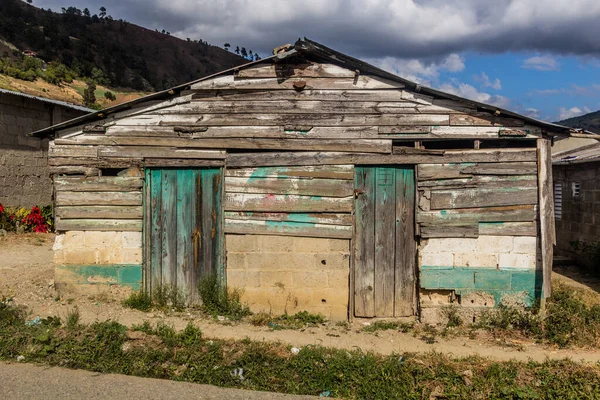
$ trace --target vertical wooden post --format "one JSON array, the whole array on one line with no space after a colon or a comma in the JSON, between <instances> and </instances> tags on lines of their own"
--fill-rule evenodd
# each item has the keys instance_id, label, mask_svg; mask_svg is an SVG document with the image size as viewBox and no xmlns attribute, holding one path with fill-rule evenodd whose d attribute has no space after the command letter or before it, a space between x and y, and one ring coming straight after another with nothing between
<instances>
[{"instance_id":1,"label":"vertical wooden post","mask_svg":"<svg viewBox=\"0 0 600 400\"><path fill-rule=\"evenodd\" d=\"M540 227L540 243L542 266L542 274L543 278L541 299L545 299L551 295L551 278L553 258L553 246L556 242L554 214L554 208L552 176L551 149L551 140L548 138L542 138L537 140L538 158L538 185L539 205Z\"/></svg>"}]
</instances>

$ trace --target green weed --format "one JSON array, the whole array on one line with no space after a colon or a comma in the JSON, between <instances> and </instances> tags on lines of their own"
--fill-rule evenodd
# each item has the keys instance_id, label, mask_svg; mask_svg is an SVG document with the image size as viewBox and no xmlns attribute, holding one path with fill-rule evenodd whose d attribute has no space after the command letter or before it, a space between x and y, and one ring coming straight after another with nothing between
<instances>
[{"instance_id":1,"label":"green weed","mask_svg":"<svg viewBox=\"0 0 600 400\"><path fill-rule=\"evenodd\" d=\"M215 274L201 279L198 286L198 290L202 300L202 308L209 314L213 316L223 316L231 320L238 320L251 314L249 307L241 302L241 298L242 292L237 289L228 289L220 285Z\"/></svg>"},{"instance_id":2,"label":"green weed","mask_svg":"<svg viewBox=\"0 0 600 400\"><path fill-rule=\"evenodd\" d=\"M127 299L123 300L122 305L129 308L135 309L146 312L151 310L153 306L152 297L147 293L143 290L132 293Z\"/></svg>"},{"instance_id":3,"label":"green weed","mask_svg":"<svg viewBox=\"0 0 600 400\"><path fill-rule=\"evenodd\" d=\"M121 303L125 307L136 309L145 312L155 309L166 310L170 309L181 310L184 308L186 303L184 295L174 287L165 285L154 288L152 295L142 289L136 292L134 292L126 299Z\"/></svg>"},{"instance_id":4,"label":"green weed","mask_svg":"<svg viewBox=\"0 0 600 400\"><path fill-rule=\"evenodd\" d=\"M407 333L414 327L414 323L408 323L393 321L380 320L374 322L370 325L364 327L361 331L368 332L373 332L389 330L394 330L399 331L403 333Z\"/></svg>"},{"instance_id":5,"label":"green weed","mask_svg":"<svg viewBox=\"0 0 600 400\"><path fill-rule=\"evenodd\" d=\"M66 323L66 327L69 329L74 329L78 327L79 326L80 318L80 314L79 310L76 306L75 308L67 313Z\"/></svg>"},{"instance_id":6,"label":"green weed","mask_svg":"<svg viewBox=\"0 0 600 400\"><path fill-rule=\"evenodd\" d=\"M267 326L275 330L288 329L300 329L319 325L325 323L327 320L322 314L313 314L306 311L302 311L291 315L286 314L278 316L274 316L264 313L260 313L252 316L250 321L253 325L260 326Z\"/></svg>"}]
</instances>

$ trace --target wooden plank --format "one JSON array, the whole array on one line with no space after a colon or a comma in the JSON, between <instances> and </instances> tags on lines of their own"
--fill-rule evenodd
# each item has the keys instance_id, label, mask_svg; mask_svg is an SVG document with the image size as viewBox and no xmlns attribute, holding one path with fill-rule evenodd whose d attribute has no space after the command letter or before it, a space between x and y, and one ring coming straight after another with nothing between
<instances>
[{"instance_id":1,"label":"wooden plank","mask_svg":"<svg viewBox=\"0 0 600 400\"><path fill-rule=\"evenodd\" d=\"M537 224L534 220L530 222L479 222L479 235L504 236L530 236L537 237Z\"/></svg>"},{"instance_id":2,"label":"wooden plank","mask_svg":"<svg viewBox=\"0 0 600 400\"><path fill-rule=\"evenodd\" d=\"M65 219L142 219L143 215L143 211L142 206L58 206L55 211L56 216Z\"/></svg>"},{"instance_id":3,"label":"wooden plank","mask_svg":"<svg viewBox=\"0 0 600 400\"><path fill-rule=\"evenodd\" d=\"M527 139L540 137L541 133L541 129L529 126L506 126L508 127L500 126L440 126L438 127L431 127L431 132L430 136L435 138L446 139L454 138L459 139L466 139L470 138L479 139L498 139L502 137L501 133L506 131L519 132L520 136L519 139L527 138Z\"/></svg>"},{"instance_id":4,"label":"wooden plank","mask_svg":"<svg viewBox=\"0 0 600 400\"><path fill-rule=\"evenodd\" d=\"M314 113L312 114L195 114L190 115L172 114L153 114L143 118L139 117L120 121L119 125L123 126L136 125L146 125L151 123L166 126L238 126L242 125L255 126L268 126L291 125L314 126L374 126L383 125L402 126L449 125L449 114L401 114L403 113L374 115L346 114L326 114Z\"/></svg>"},{"instance_id":5,"label":"wooden plank","mask_svg":"<svg viewBox=\"0 0 600 400\"><path fill-rule=\"evenodd\" d=\"M298 63L291 64L285 63L277 63L278 64L252 66L253 67L242 69L235 74L236 79L251 78L288 78L292 77L317 78L354 78L356 73L352 70L332 64L320 63L306 63L302 64Z\"/></svg>"},{"instance_id":6,"label":"wooden plank","mask_svg":"<svg viewBox=\"0 0 600 400\"><path fill-rule=\"evenodd\" d=\"M148 185L150 193L150 215L146 218L150 219L150 243L151 281L151 288L154 292L163 284L162 279L162 244L163 240L162 217L162 170L154 169L156 170L150 170L146 176L150 176L150 181Z\"/></svg>"},{"instance_id":7,"label":"wooden plank","mask_svg":"<svg viewBox=\"0 0 600 400\"><path fill-rule=\"evenodd\" d=\"M395 220L395 258L394 297L394 317L403 317L416 315L416 253L415 230L415 177L414 169L410 168L401 169L397 167L395 171L396 177L396 184L395 193L396 199Z\"/></svg>"},{"instance_id":8,"label":"wooden plank","mask_svg":"<svg viewBox=\"0 0 600 400\"><path fill-rule=\"evenodd\" d=\"M54 187L56 191L74 191L79 192L94 191L98 192L111 191L140 191L143 185L143 180L138 177L97 177L57 177L54 181Z\"/></svg>"},{"instance_id":9,"label":"wooden plank","mask_svg":"<svg viewBox=\"0 0 600 400\"><path fill-rule=\"evenodd\" d=\"M289 221L273 221L243 220L231 219L225 218L225 233L267 235L285 236L308 237L323 238L346 239L351 239L352 235L352 226L330 225Z\"/></svg>"},{"instance_id":10,"label":"wooden plank","mask_svg":"<svg viewBox=\"0 0 600 400\"><path fill-rule=\"evenodd\" d=\"M251 211L274 212L351 212L353 197L339 198L324 197L318 196L274 195L235 193L225 193L225 211Z\"/></svg>"},{"instance_id":11,"label":"wooden plank","mask_svg":"<svg viewBox=\"0 0 600 400\"><path fill-rule=\"evenodd\" d=\"M142 223L143 221L142 242L142 272L142 287L145 293L152 294L152 268L151 251L152 241L151 237L152 233L152 228L151 224L152 220L152 211L150 207L151 203L151 179L152 181L151 171L147 170L144 170L145 184L143 188Z\"/></svg>"},{"instance_id":12,"label":"wooden plank","mask_svg":"<svg viewBox=\"0 0 600 400\"><path fill-rule=\"evenodd\" d=\"M537 204L537 188L513 188L509 189L475 189L453 190L437 190L431 192L431 209L449 209L466 208L487 207L516 205Z\"/></svg>"},{"instance_id":13,"label":"wooden plank","mask_svg":"<svg viewBox=\"0 0 600 400\"><path fill-rule=\"evenodd\" d=\"M354 165L332 165L320 166L291 167L269 167L247 168L227 168L225 171L225 177L244 177L260 179L271 178L294 178L311 179L315 178L332 179L337 179L354 180Z\"/></svg>"},{"instance_id":14,"label":"wooden plank","mask_svg":"<svg viewBox=\"0 0 600 400\"><path fill-rule=\"evenodd\" d=\"M374 298L375 280L375 234L374 218L375 208L374 188L375 182L374 169L369 167L357 167L356 172L355 187L358 194L355 206L356 221L354 235L354 265L355 279L354 277L355 315L358 317L371 317L375 316L375 302Z\"/></svg>"},{"instance_id":15,"label":"wooden plank","mask_svg":"<svg viewBox=\"0 0 600 400\"><path fill-rule=\"evenodd\" d=\"M178 293L182 295L187 303L190 293L190 288L188 279L193 265L193 256L192 237L194 228L192 226L195 222L191 217L192 206L191 199L192 186L195 182L192 178L193 171L187 169L183 170L181 169L176 171L176 193L177 212L176 219L177 223L176 230L177 261L176 276L176 286Z\"/></svg>"},{"instance_id":16,"label":"wooden plank","mask_svg":"<svg viewBox=\"0 0 600 400\"><path fill-rule=\"evenodd\" d=\"M551 278L553 263L553 245L556 243L553 190L551 141L548 139L538 139L538 169L539 185L540 229L541 235L540 240L540 244L543 280L542 285L542 298L548 298L551 294Z\"/></svg>"},{"instance_id":17,"label":"wooden plank","mask_svg":"<svg viewBox=\"0 0 600 400\"><path fill-rule=\"evenodd\" d=\"M252 79L237 79L232 75L227 75L195 83L191 86L190 90L207 89L266 90L296 89L294 84L298 82L305 82L305 89L329 89L344 90L367 89L402 89L404 84L397 82L387 80L373 76L362 75L357 78L292 78L283 80L278 78Z\"/></svg>"},{"instance_id":18,"label":"wooden plank","mask_svg":"<svg viewBox=\"0 0 600 400\"><path fill-rule=\"evenodd\" d=\"M161 172L162 193L161 191L161 223L162 239L161 248L162 284L164 288L173 287L177 282L177 185L177 170L162 169Z\"/></svg>"},{"instance_id":19,"label":"wooden plank","mask_svg":"<svg viewBox=\"0 0 600 400\"><path fill-rule=\"evenodd\" d=\"M246 193L279 194L314 196L339 197L347 197L353 195L353 185L352 181L346 180L324 179L298 179L292 178L288 179L270 178L249 178L227 177L225 180L225 188L226 192Z\"/></svg>"},{"instance_id":20,"label":"wooden plank","mask_svg":"<svg viewBox=\"0 0 600 400\"><path fill-rule=\"evenodd\" d=\"M210 150L180 149L173 147L157 147L127 146L107 146L98 148L98 153L103 157L116 157L121 158L125 157L142 158L158 158L165 159L169 158L196 159L222 159L226 158L226 151Z\"/></svg>"},{"instance_id":21,"label":"wooden plank","mask_svg":"<svg viewBox=\"0 0 600 400\"><path fill-rule=\"evenodd\" d=\"M429 190L444 189L484 188L500 188L523 187L537 187L537 175L531 175L497 176L491 176L479 175L465 178L455 179L444 179L424 181L419 182L419 188L428 188Z\"/></svg>"},{"instance_id":22,"label":"wooden plank","mask_svg":"<svg viewBox=\"0 0 600 400\"><path fill-rule=\"evenodd\" d=\"M420 227L420 236L423 238L475 238L479 236L478 226L477 224L471 225L434 225L422 224Z\"/></svg>"},{"instance_id":23,"label":"wooden plank","mask_svg":"<svg viewBox=\"0 0 600 400\"><path fill-rule=\"evenodd\" d=\"M481 222L523 222L534 221L537 217L535 206L529 205L522 205L518 206L492 207L480 208L458 209L449 210L421 211L417 212L417 223L433 225L439 224L450 225L471 225Z\"/></svg>"},{"instance_id":24,"label":"wooden plank","mask_svg":"<svg viewBox=\"0 0 600 400\"><path fill-rule=\"evenodd\" d=\"M432 105L422 105L407 101L362 101L350 102L343 100L329 100L327 101L286 99L288 100L236 101L196 101L176 108L164 109L153 113L154 114L268 114L276 110L278 114L312 114L316 113L325 114L444 114L460 113L460 111Z\"/></svg>"},{"instance_id":25,"label":"wooden plank","mask_svg":"<svg viewBox=\"0 0 600 400\"><path fill-rule=\"evenodd\" d=\"M97 168L122 168L124 169L137 166L138 167L142 166L142 159L126 158L94 158L72 157L59 157L57 158L49 158L49 165L54 166L94 167Z\"/></svg>"},{"instance_id":26,"label":"wooden plank","mask_svg":"<svg viewBox=\"0 0 600 400\"><path fill-rule=\"evenodd\" d=\"M221 180L220 171L216 170L205 170L202 174L202 212L201 216L202 222L202 244L204 265L203 266L203 276L215 275L218 259L217 245L218 235L217 229L219 228L220 210L218 202L220 191Z\"/></svg>"},{"instance_id":27,"label":"wooden plank","mask_svg":"<svg viewBox=\"0 0 600 400\"><path fill-rule=\"evenodd\" d=\"M336 214L330 213L274 213L268 212L264 213L250 212L224 212L224 219L235 220L247 220L266 221L289 222L309 223L321 225L333 225L352 226L354 221L352 214L346 213L347 214L341 213Z\"/></svg>"},{"instance_id":28,"label":"wooden plank","mask_svg":"<svg viewBox=\"0 0 600 400\"><path fill-rule=\"evenodd\" d=\"M537 167L535 162L501 163L478 163L480 164L471 163L449 164L418 164L419 180L423 181L449 179L462 179L471 177L474 175L537 175Z\"/></svg>"},{"instance_id":29,"label":"wooden plank","mask_svg":"<svg viewBox=\"0 0 600 400\"><path fill-rule=\"evenodd\" d=\"M155 158L145 159L144 163L146 167L180 168L190 168L219 167L224 166L225 163L224 160L210 159L206 160L200 159L171 159Z\"/></svg>"},{"instance_id":30,"label":"wooden plank","mask_svg":"<svg viewBox=\"0 0 600 400\"><path fill-rule=\"evenodd\" d=\"M57 206L82 206L111 205L115 206L120 205L142 206L142 196L141 192L79 192L60 191L56 193L56 202Z\"/></svg>"},{"instance_id":31,"label":"wooden plank","mask_svg":"<svg viewBox=\"0 0 600 400\"><path fill-rule=\"evenodd\" d=\"M112 137L98 136L87 136L79 141L92 144L118 147L101 147L98 153L104 157L115 156L122 157L127 154L138 157L150 157L169 158L165 153L171 147L178 156L185 151L189 158L190 153L194 158L226 158L223 152L214 151L186 150L191 148L210 149L224 149L228 148L241 149L303 150L340 151L347 151L385 153L391 153L392 145L391 140L373 139L357 139L321 140L315 141L308 139L298 139L288 140L243 138L193 139L164 137L134 137L116 136ZM153 146L161 147L162 151L156 151ZM62 139L63 143L71 139ZM135 145L135 151L131 150Z\"/></svg>"},{"instance_id":32,"label":"wooden plank","mask_svg":"<svg viewBox=\"0 0 600 400\"><path fill-rule=\"evenodd\" d=\"M473 125L480 125L485 126L489 125L494 126L516 126L514 127L524 126L524 121L516 118L498 117L490 113L480 112L481 113L469 114L458 114L450 116L450 125L454 126Z\"/></svg>"},{"instance_id":33,"label":"wooden plank","mask_svg":"<svg viewBox=\"0 0 600 400\"><path fill-rule=\"evenodd\" d=\"M81 157L96 158L98 155L98 148L93 146L79 145L71 145L67 146L55 144L49 145L48 154L49 157ZM56 139L59 140L72 140L70 139Z\"/></svg>"},{"instance_id":34,"label":"wooden plank","mask_svg":"<svg viewBox=\"0 0 600 400\"><path fill-rule=\"evenodd\" d=\"M56 231L123 231L142 232L142 220L133 220L119 219L115 220L107 219L64 219L58 218L56 221Z\"/></svg>"},{"instance_id":35,"label":"wooden plank","mask_svg":"<svg viewBox=\"0 0 600 400\"><path fill-rule=\"evenodd\" d=\"M194 92L192 96L192 101L252 101L297 100L330 101L344 101L348 102L363 101L410 101L416 104L423 104L412 99L403 98L403 90L370 90L366 89L358 90L351 89L347 90L307 89L300 91L291 89L285 90L236 90L229 88L221 90L199 90ZM428 105L432 103L424 103L424 105Z\"/></svg>"},{"instance_id":36,"label":"wooden plank","mask_svg":"<svg viewBox=\"0 0 600 400\"><path fill-rule=\"evenodd\" d=\"M49 167L49 173L53 175L77 175L94 176L98 176L100 173L100 169L96 168L81 166L61 166L59 167Z\"/></svg>"},{"instance_id":37,"label":"wooden plank","mask_svg":"<svg viewBox=\"0 0 600 400\"><path fill-rule=\"evenodd\" d=\"M396 215L396 193L395 172L394 168L386 167L377 167L375 171L375 255L375 288L374 292L375 316L380 317L394 317L395 282L395 234L394 236Z\"/></svg>"},{"instance_id":38,"label":"wooden plank","mask_svg":"<svg viewBox=\"0 0 600 400\"><path fill-rule=\"evenodd\" d=\"M437 163L442 164L472 162L490 163L505 162L525 162L534 161L537 156L535 150L514 149L509 150L480 150L458 151L446 151L444 156L418 155L374 155L366 153L320 152L288 152L250 153L235 153L229 154L227 164L232 167L271 166L289 166L343 164L367 165L404 164L426 164Z\"/></svg>"}]
</instances>

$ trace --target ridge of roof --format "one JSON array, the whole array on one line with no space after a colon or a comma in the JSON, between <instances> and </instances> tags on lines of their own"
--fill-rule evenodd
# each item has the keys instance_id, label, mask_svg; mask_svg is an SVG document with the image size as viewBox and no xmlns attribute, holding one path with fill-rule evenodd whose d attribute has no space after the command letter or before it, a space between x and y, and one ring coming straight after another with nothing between
<instances>
[{"instance_id":1,"label":"ridge of roof","mask_svg":"<svg viewBox=\"0 0 600 400\"><path fill-rule=\"evenodd\" d=\"M176 96L193 85L200 82L271 60L276 62L298 54L317 57L341 66L354 69L404 84L411 90L417 93L454 100L492 113L496 115L503 115L520 119L548 130L564 134L569 134L572 128L535 119L502 108L468 99L421 85L381 69L361 60L344 54L305 37L297 40L292 49L260 60L254 61L209 75L205 77L161 91L118 105L98 111L31 133L32 136L47 136L59 130L102 119L111 114L129 109L133 106L146 101L164 99Z\"/></svg>"}]
</instances>

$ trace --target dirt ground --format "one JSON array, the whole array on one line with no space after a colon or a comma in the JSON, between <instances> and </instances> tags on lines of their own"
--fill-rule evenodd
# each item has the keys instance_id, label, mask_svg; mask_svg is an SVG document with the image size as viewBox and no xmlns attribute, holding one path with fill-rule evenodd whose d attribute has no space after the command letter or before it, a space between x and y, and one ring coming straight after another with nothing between
<instances>
[{"instance_id":1,"label":"dirt ground","mask_svg":"<svg viewBox=\"0 0 600 400\"><path fill-rule=\"evenodd\" d=\"M366 321L356 321L347 328L329 324L303 330L273 330L267 327L257 327L247 323L219 322L193 310L180 313L142 312L122 307L120 301L128 295L129 291L113 287L103 289L91 294L59 293L54 289L52 249L54 234L27 235L0 237L0 297L12 298L16 304L25 306L30 310L32 319L36 317L59 316L64 319L77 306L84 324L111 319L128 326L148 321L155 323L161 320L181 330L191 321L201 329L206 337L225 339L250 339L260 341L282 342L297 347L317 345L347 349L360 349L384 354L414 352L437 352L456 357L478 355L499 360L525 360L543 361L547 359L570 358L576 361L600 363L600 351L581 349L562 350L524 340L513 340L508 342L494 341L482 334L473 339L466 337L437 337L435 344L429 344L409 332L404 334L396 331L382 331L375 333L361 332ZM600 283L590 277L572 272L569 268L560 267L552 277L574 286L596 291L600 290Z\"/></svg>"}]
</instances>

